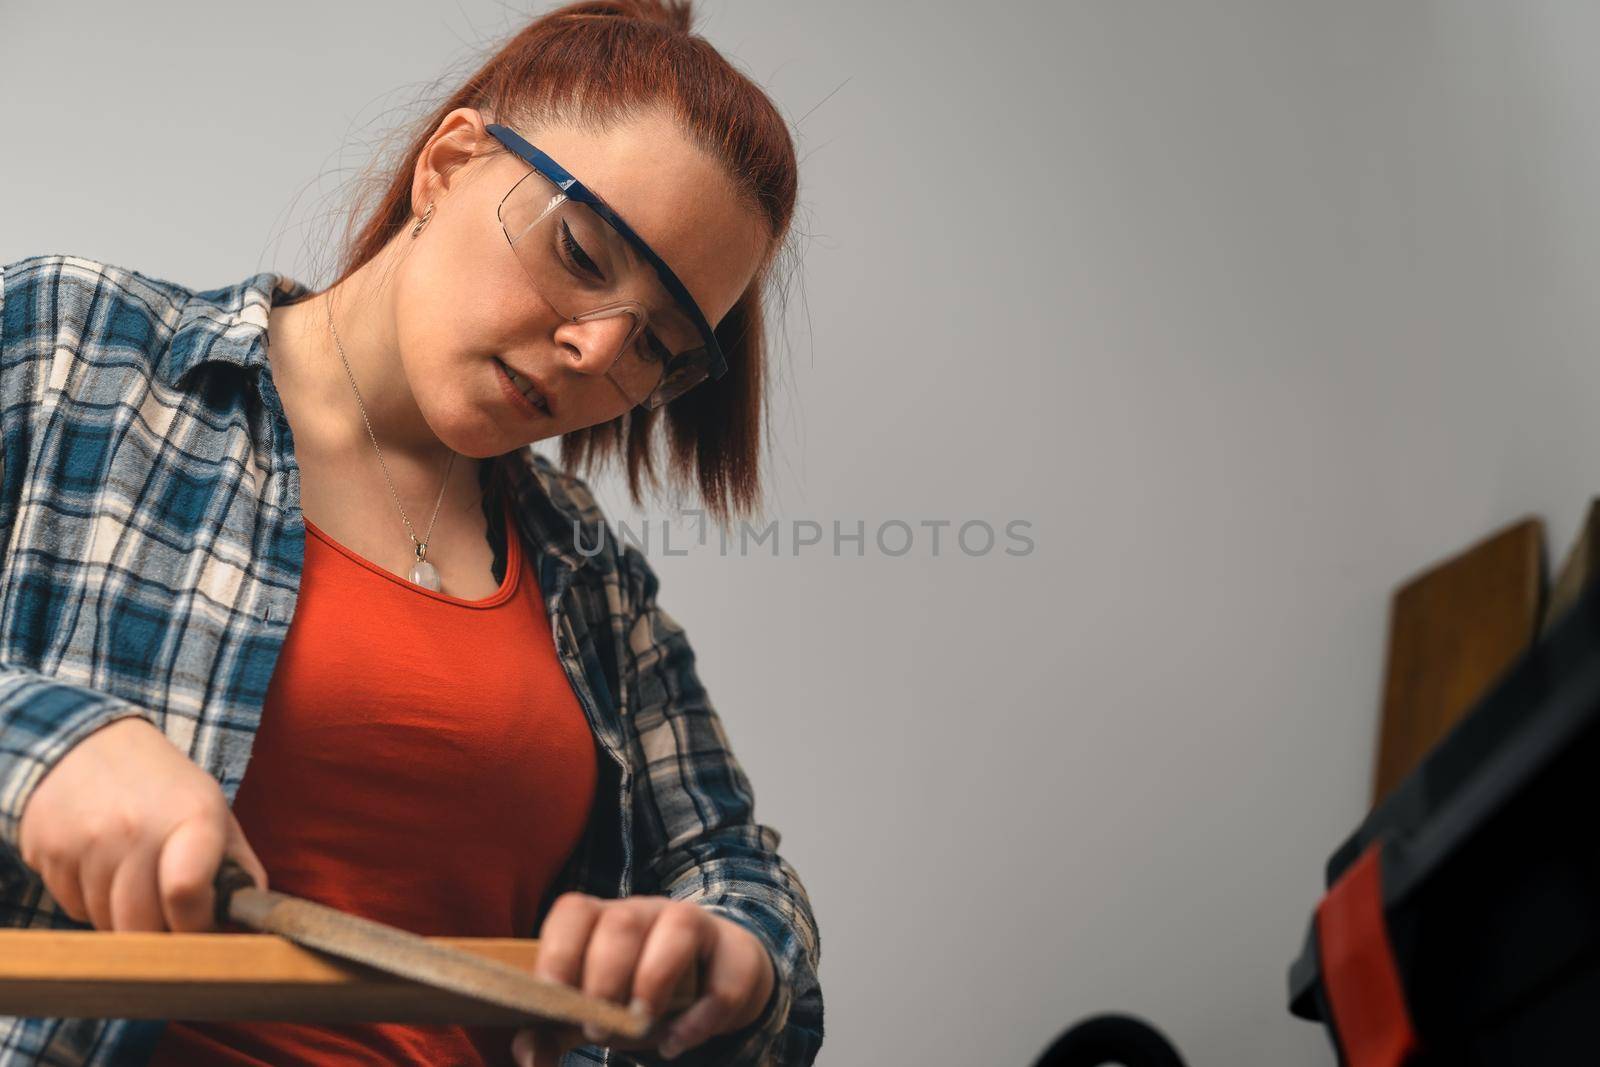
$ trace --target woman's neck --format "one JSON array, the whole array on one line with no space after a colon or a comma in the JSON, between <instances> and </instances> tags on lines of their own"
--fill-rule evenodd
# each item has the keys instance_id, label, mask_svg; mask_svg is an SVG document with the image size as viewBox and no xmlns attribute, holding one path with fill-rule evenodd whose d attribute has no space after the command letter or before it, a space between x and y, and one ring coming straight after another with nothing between
<instances>
[{"instance_id":1,"label":"woman's neck","mask_svg":"<svg viewBox=\"0 0 1600 1067\"><path fill-rule=\"evenodd\" d=\"M293 432L297 462L326 470L349 471L352 477L365 477L369 467L378 470L379 487L387 497L371 436L375 434L384 464L409 515L424 495L430 513L448 464L451 484L443 505L479 498L478 460L458 455L450 465L451 449L435 435L419 410L395 340L390 289L374 283L384 257L380 256L325 293L270 309L266 352L273 381ZM344 361L329 324L330 298L333 323L343 348Z\"/></svg>"},{"instance_id":2,"label":"woman's neck","mask_svg":"<svg viewBox=\"0 0 1600 1067\"><path fill-rule=\"evenodd\" d=\"M362 417L362 406L387 460L441 469L451 450L435 435L419 408L396 342L391 288L376 283L384 257L380 255L330 290L293 304L273 306L268 321L268 356L274 384L282 397L296 435L323 452L344 453L364 442L367 449L373 447Z\"/></svg>"}]
</instances>

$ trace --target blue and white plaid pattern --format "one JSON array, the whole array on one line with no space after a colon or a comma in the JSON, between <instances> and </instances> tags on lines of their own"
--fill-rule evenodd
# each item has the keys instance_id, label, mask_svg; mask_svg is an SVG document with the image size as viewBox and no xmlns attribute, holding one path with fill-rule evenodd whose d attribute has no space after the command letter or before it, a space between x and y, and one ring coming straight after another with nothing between
<instances>
[{"instance_id":1,"label":"blue and white plaid pattern","mask_svg":"<svg viewBox=\"0 0 1600 1067\"><path fill-rule=\"evenodd\" d=\"M241 782L271 675L296 605L305 543L292 441L266 357L268 310L307 291L291 278L262 272L237 285L200 292L82 257L43 254L0 266L0 926L78 929L21 859L16 831L24 803L41 778L79 739L119 718L141 715L217 779L230 804ZM779 832L754 821L754 795L695 670L695 657L681 627L657 604L657 578L638 549L619 542L586 486L529 447L496 458L511 487L514 512L547 602L558 651L604 752L596 802L585 832L540 911L569 888L608 898L650 893L695 901L753 930L772 955L779 980L761 1018L737 1033L719 1036L671 1060L586 1046L568 1053L562 1064L811 1064L823 1038L819 935L806 890L778 849ZM163 1021L0 1017L0 1064L142 1064L158 1039Z\"/></svg>"}]
</instances>

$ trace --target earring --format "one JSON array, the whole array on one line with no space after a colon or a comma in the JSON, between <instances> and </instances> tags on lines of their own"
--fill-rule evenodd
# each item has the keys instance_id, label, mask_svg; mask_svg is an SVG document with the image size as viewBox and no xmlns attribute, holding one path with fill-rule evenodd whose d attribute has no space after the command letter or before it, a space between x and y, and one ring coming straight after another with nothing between
<instances>
[{"instance_id":1,"label":"earring","mask_svg":"<svg viewBox=\"0 0 1600 1067\"><path fill-rule=\"evenodd\" d=\"M427 207L425 213L418 219L411 232L411 237L416 238L433 213L434 204L430 202Z\"/></svg>"}]
</instances>

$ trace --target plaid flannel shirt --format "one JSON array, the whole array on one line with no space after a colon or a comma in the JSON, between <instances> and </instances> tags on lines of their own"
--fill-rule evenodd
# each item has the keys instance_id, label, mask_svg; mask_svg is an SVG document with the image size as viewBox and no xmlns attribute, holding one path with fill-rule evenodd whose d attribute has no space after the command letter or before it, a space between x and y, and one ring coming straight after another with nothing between
<instances>
[{"instance_id":1,"label":"plaid flannel shirt","mask_svg":"<svg viewBox=\"0 0 1600 1067\"><path fill-rule=\"evenodd\" d=\"M200 292L81 257L41 254L0 268L0 926L78 929L21 859L17 836L22 807L41 778L76 742L119 717L142 716L216 778L230 804L241 781L273 668L295 609L305 544L292 439L266 358L268 310L307 291L291 278L262 272L237 285ZM703 686L684 630L657 603L658 580L636 547L620 543L585 485L527 446L497 458L512 487L511 503L546 601L560 657L603 751L595 802L583 836L544 902L540 924L556 896L570 888L609 899L644 893L691 900L750 929L771 953L777 981L761 1017L739 1031L713 1038L670 1061L588 1045L567 1053L562 1064L810 1064L823 1037L819 934L804 885L778 852L779 832L754 821L753 794ZM145 1062L165 1021L0 1016L0 1064L100 1065Z\"/></svg>"}]
</instances>

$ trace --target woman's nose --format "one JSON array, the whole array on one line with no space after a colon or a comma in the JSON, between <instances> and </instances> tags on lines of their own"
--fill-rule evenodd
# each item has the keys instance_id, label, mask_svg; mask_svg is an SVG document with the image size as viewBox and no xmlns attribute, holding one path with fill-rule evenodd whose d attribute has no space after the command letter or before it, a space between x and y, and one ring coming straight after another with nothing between
<instances>
[{"instance_id":1,"label":"woman's nose","mask_svg":"<svg viewBox=\"0 0 1600 1067\"><path fill-rule=\"evenodd\" d=\"M574 362L578 370L592 374L604 374L614 366L628 339L633 326L632 315L617 315L576 323L569 323L561 329L568 334L565 339L575 352Z\"/></svg>"}]
</instances>

